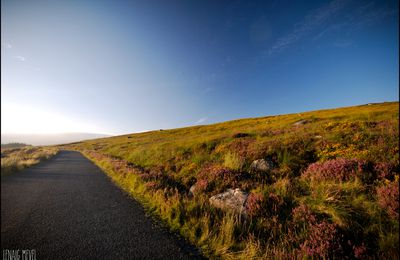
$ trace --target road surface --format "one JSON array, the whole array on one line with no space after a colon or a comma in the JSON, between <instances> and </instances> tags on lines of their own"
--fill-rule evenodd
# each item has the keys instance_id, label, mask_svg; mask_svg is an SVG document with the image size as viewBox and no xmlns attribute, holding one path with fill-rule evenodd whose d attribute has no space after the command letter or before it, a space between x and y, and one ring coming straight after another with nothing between
<instances>
[{"instance_id":1,"label":"road surface","mask_svg":"<svg viewBox=\"0 0 400 260\"><path fill-rule=\"evenodd\" d=\"M36 255L36 259L185 259L202 258L197 250L147 217L141 205L115 186L101 170L78 152L68 151L62 151L57 155L43 163L10 176L2 177L1 182L1 240L2 254L23 253L30 256ZM23 252L21 250L36 250Z\"/></svg>"}]
</instances>

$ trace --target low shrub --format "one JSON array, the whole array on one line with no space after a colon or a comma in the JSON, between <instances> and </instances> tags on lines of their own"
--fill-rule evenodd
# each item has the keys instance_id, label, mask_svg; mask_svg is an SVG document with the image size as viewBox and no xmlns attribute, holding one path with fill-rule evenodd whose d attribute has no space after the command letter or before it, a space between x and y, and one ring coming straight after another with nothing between
<instances>
[{"instance_id":1,"label":"low shrub","mask_svg":"<svg viewBox=\"0 0 400 260\"><path fill-rule=\"evenodd\" d=\"M313 257L321 257L325 258L344 254L339 233L338 226L324 219L321 220L321 216L319 217L314 213L311 210L306 204L302 204L292 210L293 220L291 228L295 230L290 233L293 234L297 234L292 239L300 245L298 250L300 255L305 255Z\"/></svg>"},{"instance_id":2,"label":"low shrub","mask_svg":"<svg viewBox=\"0 0 400 260\"><path fill-rule=\"evenodd\" d=\"M246 204L246 211L249 216L253 217L260 216L262 212L265 199L263 195L262 194L254 193L250 193L247 199Z\"/></svg>"},{"instance_id":3,"label":"low shrub","mask_svg":"<svg viewBox=\"0 0 400 260\"><path fill-rule=\"evenodd\" d=\"M344 181L353 180L357 177L369 182L375 178L369 175L373 174L369 163L363 160L353 159L338 158L338 159L329 160L324 162L317 162L310 165L308 167L302 174L302 177L318 180L325 180L334 179L340 181Z\"/></svg>"},{"instance_id":4,"label":"low shrub","mask_svg":"<svg viewBox=\"0 0 400 260\"><path fill-rule=\"evenodd\" d=\"M250 181L248 173L233 170L219 165L211 164L212 165L205 166L200 172L197 176L197 181L195 185L199 185L201 186L207 183L207 191L219 192L223 192L228 188L237 188L248 189L250 186Z\"/></svg>"},{"instance_id":5,"label":"low shrub","mask_svg":"<svg viewBox=\"0 0 400 260\"><path fill-rule=\"evenodd\" d=\"M378 189L375 191L377 192L378 202L381 207L386 210L389 215L394 219L399 219L399 183L398 181L394 181L376 188Z\"/></svg>"},{"instance_id":6,"label":"low shrub","mask_svg":"<svg viewBox=\"0 0 400 260\"><path fill-rule=\"evenodd\" d=\"M380 162L375 164L374 169L377 173L378 177L381 179L394 180L394 178L395 176L398 171L397 167L391 163L385 162Z\"/></svg>"}]
</instances>

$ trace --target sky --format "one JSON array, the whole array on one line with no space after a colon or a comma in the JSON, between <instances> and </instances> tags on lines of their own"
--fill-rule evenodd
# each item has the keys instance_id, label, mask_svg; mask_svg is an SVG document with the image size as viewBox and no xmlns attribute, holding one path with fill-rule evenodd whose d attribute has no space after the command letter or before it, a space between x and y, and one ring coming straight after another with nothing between
<instances>
[{"instance_id":1,"label":"sky","mask_svg":"<svg viewBox=\"0 0 400 260\"><path fill-rule=\"evenodd\" d=\"M70 0L66 1L22 0L2 0L1 6L1 133L41 133L86 132L113 134L121 134L213 123L234 119L290 113L378 102L399 101L399 8L397 0L376 1L354 0L313 1L282 0L276 1L176 1Z\"/></svg>"}]
</instances>

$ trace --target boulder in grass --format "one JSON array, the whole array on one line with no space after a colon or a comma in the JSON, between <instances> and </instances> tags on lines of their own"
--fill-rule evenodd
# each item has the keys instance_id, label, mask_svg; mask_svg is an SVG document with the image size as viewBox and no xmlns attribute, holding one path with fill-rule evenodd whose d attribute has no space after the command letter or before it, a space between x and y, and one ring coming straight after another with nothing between
<instances>
[{"instance_id":1,"label":"boulder in grass","mask_svg":"<svg viewBox=\"0 0 400 260\"><path fill-rule=\"evenodd\" d=\"M302 120L298 121L292 124L295 126L299 126L309 123L309 120Z\"/></svg>"},{"instance_id":2,"label":"boulder in grass","mask_svg":"<svg viewBox=\"0 0 400 260\"><path fill-rule=\"evenodd\" d=\"M274 165L272 161L271 160L259 159L254 161L253 161L251 165L250 166L250 170L254 172L265 172L265 173L269 172L273 169Z\"/></svg>"},{"instance_id":3,"label":"boulder in grass","mask_svg":"<svg viewBox=\"0 0 400 260\"><path fill-rule=\"evenodd\" d=\"M238 188L234 189L228 189L226 192L218 194L214 196L212 196L209 200L210 204L215 207L223 210L230 211L241 214L245 214L245 205L248 195L249 194L245 192Z\"/></svg>"}]
</instances>

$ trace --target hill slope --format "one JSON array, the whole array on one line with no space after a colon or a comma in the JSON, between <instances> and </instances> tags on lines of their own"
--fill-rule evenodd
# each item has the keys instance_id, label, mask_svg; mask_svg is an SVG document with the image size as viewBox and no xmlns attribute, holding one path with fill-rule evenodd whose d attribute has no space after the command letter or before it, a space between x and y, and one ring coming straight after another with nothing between
<instances>
[{"instance_id":1,"label":"hill slope","mask_svg":"<svg viewBox=\"0 0 400 260\"><path fill-rule=\"evenodd\" d=\"M79 150L108 172L114 181L144 204L170 226L199 246L209 255L227 257L294 257L305 256L341 257L345 255L355 257L375 256L388 257L398 257L399 160L399 102L384 103L267 117L237 120L217 124L135 134L93 140L66 145L60 147ZM229 188L238 188L249 194L244 205L245 215L214 208L209 202L209 197L225 191ZM252 161L262 158L265 168L257 168Z\"/></svg>"}]
</instances>

